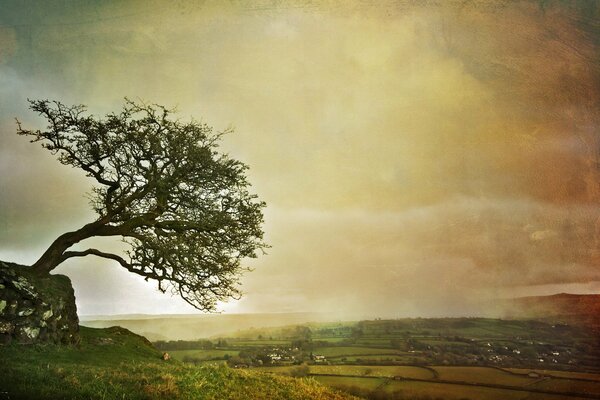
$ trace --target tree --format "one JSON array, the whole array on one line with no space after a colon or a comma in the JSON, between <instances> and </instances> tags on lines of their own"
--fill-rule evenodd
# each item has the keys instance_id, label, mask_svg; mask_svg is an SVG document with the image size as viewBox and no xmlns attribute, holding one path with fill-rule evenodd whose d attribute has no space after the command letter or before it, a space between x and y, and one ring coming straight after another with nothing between
<instances>
[{"instance_id":1,"label":"tree","mask_svg":"<svg viewBox=\"0 0 600 400\"><path fill-rule=\"evenodd\" d=\"M249 185L245 173L248 166L218 151L218 143L224 132L216 133L207 125L193 120L185 123L171 118L172 111L158 105L139 104L126 99L122 112L109 114L103 119L87 115L85 105L67 106L57 101L39 100L30 101L30 108L49 121L46 130L25 130L17 120L18 134L32 137L31 142L40 142L44 148L57 155L60 162L82 170L96 181L89 198L97 218L79 229L60 235L31 267L41 274L47 274L67 259L92 255L116 261L128 271L158 281L158 288L163 292L169 289L200 310L215 311L217 301L240 297L239 276L246 268L241 265L241 259L257 257L257 250L265 250L262 227L265 203L249 192ZM85 250L69 250L74 244L96 236L117 236L130 246L125 257L93 248Z\"/></svg>"}]
</instances>

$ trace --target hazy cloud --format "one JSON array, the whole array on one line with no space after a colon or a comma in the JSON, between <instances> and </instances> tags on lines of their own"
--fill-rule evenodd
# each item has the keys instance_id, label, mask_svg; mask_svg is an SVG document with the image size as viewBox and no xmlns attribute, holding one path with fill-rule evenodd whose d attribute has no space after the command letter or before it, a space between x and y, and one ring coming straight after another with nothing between
<instances>
[{"instance_id":1,"label":"hazy cloud","mask_svg":"<svg viewBox=\"0 0 600 400\"><path fill-rule=\"evenodd\" d=\"M600 169L600 104L597 29L591 21L598 15L578 3L543 8L535 2L492 2L471 6L452 1L429 7L411 2L289 3L279 6L259 6L254 2L167 5L159 1L77 5L68 9L35 2L25 8L5 4L0 20L0 258L30 263L54 237L93 218L84 196L90 185L79 172L60 165L43 150L14 135L16 115L30 128L43 124L27 110L26 98L57 98L66 103L84 103L99 115L119 108L124 95L178 107L183 118L194 115L221 130L233 125L237 131L226 138L222 148L251 165L250 177L258 194L268 203L266 229L272 248L269 255L252 262L256 270L243 278L246 297L228 310L246 311L337 310L358 314L435 315L473 312L477 300L519 293L518 288L589 288L600 279ZM134 311L187 310L181 302L157 295L152 287L100 260L82 260L61 268L73 277L81 309L85 314ZM104 287L95 291L92 281Z\"/></svg>"}]
</instances>

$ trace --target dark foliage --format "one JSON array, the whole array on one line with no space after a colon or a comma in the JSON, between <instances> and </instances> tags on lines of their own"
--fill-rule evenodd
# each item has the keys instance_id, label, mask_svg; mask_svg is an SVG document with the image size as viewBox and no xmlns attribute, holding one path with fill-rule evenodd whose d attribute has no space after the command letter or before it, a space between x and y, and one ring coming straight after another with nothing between
<instances>
[{"instance_id":1,"label":"dark foliage","mask_svg":"<svg viewBox=\"0 0 600 400\"><path fill-rule=\"evenodd\" d=\"M216 133L207 125L193 121L184 123L171 118L171 111L161 106L135 103L127 100L121 112L109 114L103 119L88 115L84 106L65 106L59 102L31 101L31 108L45 118L49 123L46 130L24 130L19 123L18 134L33 137L32 142L41 142L42 146L58 156L59 162L82 170L97 183L90 196L91 204L98 216L96 220L75 231L60 235L33 266L39 272L48 272L69 258L93 255L113 260L131 272L157 281L160 291L171 290L199 310L214 311L217 301L240 296L237 286L240 273L244 270L240 263L243 258L256 256L256 252L265 248L262 228L264 203L248 191L250 185L246 178L246 165L218 151L218 141L223 133ZM125 257L91 248L83 251L67 250L74 244L93 236L120 236L130 247Z\"/></svg>"}]
</instances>

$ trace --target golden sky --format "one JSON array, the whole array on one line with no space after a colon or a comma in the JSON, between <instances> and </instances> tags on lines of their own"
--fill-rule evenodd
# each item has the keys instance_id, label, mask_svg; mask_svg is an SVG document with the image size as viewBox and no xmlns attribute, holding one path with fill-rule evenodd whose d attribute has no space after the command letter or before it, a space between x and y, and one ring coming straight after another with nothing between
<instances>
[{"instance_id":1,"label":"golden sky","mask_svg":"<svg viewBox=\"0 0 600 400\"><path fill-rule=\"evenodd\" d=\"M560 292L600 293L600 36L598 3L545 1L426 2L414 1L270 1L194 2L180 1L78 2L43 1L17 2L0 0L0 259L29 263L61 232L81 226L93 217L84 195L90 184L80 172L62 166L42 149L15 135L15 116L27 127L41 127L43 122L27 110L27 98L51 98L70 104L86 104L95 115L119 109L125 96L177 107L181 118L195 117L221 130L234 126L235 133L226 137L221 148L250 165L250 179L258 195L267 202L265 231L272 246L268 255L249 263L255 270L243 277L244 299L223 306L228 312L338 311L351 315L422 316L476 313L475 305L491 298ZM73 278L80 314L193 312L179 299L157 294L154 287L105 260L77 259L57 270Z\"/></svg>"}]
</instances>

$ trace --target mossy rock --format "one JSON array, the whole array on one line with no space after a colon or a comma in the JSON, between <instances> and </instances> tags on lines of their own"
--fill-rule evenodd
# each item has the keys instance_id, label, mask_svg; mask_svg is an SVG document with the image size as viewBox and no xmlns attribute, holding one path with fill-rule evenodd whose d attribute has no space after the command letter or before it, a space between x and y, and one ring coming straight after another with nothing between
<instances>
[{"instance_id":1,"label":"mossy rock","mask_svg":"<svg viewBox=\"0 0 600 400\"><path fill-rule=\"evenodd\" d=\"M69 278L62 275L39 275L29 267L12 263L0 261L0 344L5 344L13 342L26 344L37 343L55 343L74 344L79 342L79 327L74 292Z\"/></svg>"}]
</instances>

